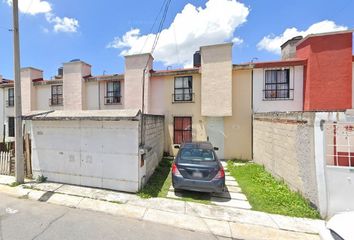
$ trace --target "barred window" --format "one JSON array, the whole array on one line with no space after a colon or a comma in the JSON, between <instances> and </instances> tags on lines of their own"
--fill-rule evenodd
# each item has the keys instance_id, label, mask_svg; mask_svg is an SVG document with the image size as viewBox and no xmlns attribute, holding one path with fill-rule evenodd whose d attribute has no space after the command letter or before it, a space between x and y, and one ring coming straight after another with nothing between
<instances>
[{"instance_id":1,"label":"barred window","mask_svg":"<svg viewBox=\"0 0 354 240\"><path fill-rule=\"evenodd\" d=\"M61 85L52 85L51 88L51 101L50 99L51 106L62 105L63 103L63 86Z\"/></svg>"},{"instance_id":2,"label":"barred window","mask_svg":"<svg viewBox=\"0 0 354 240\"><path fill-rule=\"evenodd\" d=\"M105 100L105 104L120 104L121 102L121 88L120 81L117 81L113 82L107 82L106 87L106 93Z\"/></svg>"},{"instance_id":3,"label":"barred window","mask_svg":"<svg viewBox=\"0 0 354 240\"><path fill-rule=\"evenodd\" d=\"M9 88L8 91L8 105L9 107L13 107L14 105L14 88Z\"/></svg>"},{"instance_id":4,"label":"barred window","mask_svg":"<svg viewBox=\"0 0 354 240\"><path fill-rule=\"evenodd\" d=\"M175 78L174 87L174 101L192 101L193 99L193 91L192 76L186 76L184 77L177 77Z\"/></svg>"},{"instance_id":5,"label":"barred window","mask_svg":"<svg viewBox=\"0 0 354 240\"><path fill-rule=\"evenodd\" d=\"M174 117L174 144L179 144L192 141L192 118L190 117Z\"/></svg>"},{"instance_id":6,"label":"barred window","mask_svg":"<svg viewBox=\"0 0 354 240\"><path fill-rule=\"evenodd\" d=\"M266 70L265 73L265 80L264 99L267 100L288 99L290 99L290 79L289 81L290 75L290 71L289 69L285 69L283 70Z\"/></svg>"}]
</instances>

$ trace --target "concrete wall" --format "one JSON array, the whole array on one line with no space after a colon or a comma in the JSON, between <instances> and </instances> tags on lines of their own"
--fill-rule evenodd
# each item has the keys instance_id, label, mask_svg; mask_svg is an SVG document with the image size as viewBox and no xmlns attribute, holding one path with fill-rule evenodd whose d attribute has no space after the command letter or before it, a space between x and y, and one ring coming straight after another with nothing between
<instances>
[{"instance_id":1,"label":"concrete wall","mask_svg":"<svg viewBox=\"0 0 354 240\"><path fill-rule=\"evenodd\" d=\"M64 68L63 81L63 87L64 109L67 110L86 110L86 94L85 88L84 81L83 77L87 76L91 74L91 66L81 61L74 61L76 62L63 63Z\"/></svg>"},{"instance_id":2,"label":"concrete wall","mask_svg":"<svg viewBox=\"0 0 354 240\"><path fill-rule=\"evenodd\" d=\"M32 127L31 131L32 135L32 161L34 178L41 174L47 177L49 181L62 182L72 184L82 185L126 191L135 192L139 189L139 156L138 152L139 138L139 121L85 121L73 120L71 121L32 121Z\"/></svg>"},{"instance_id":3,"label":"concrete wall","mask_svg":"<svg viewBox=\"0 0 354 240\"><path fill-rule=\"evenodd\" d=\"M252 101L251 97L252 91L252 69L245 69L243 70L233 70L233 86L232 90L233 98L232 106L233 110L233 115L229 117L224 117L224 134L225 138L224 143L224 155L226 159L236 158L243 159L252 159Z\"/></svg>"},{"instance_id":4,"label":"concrete wall","mask_svg":"<svg viewBox=\"0 0 354 240\"><path fill-rule=\"evenodd\" d=\"M201 89L201 108L202 116L220 117L227 116L232 116L232 44L228 43L224 44L201 47L201 76L202 80Z\"/></svg>"},{"instance_id":5,"label":"concrete wall","mask_svg":"<svg viewBox=\"0 0 354 240\"><path fill-rule=\"evenodd\" d=\"M124 88L125 94L125 108L130 109L142 109L142 89L143 91L142 85L144 73L144 68L147 66L145 74L145 113L149 108L149 103L148 98L149 100L150 86L150 76L149 72L152 67L153 58L152 58L151 54L139 54L137 55L125 56L125 76L124 74L125 82Z\"/></svg>"},{"instance_id":6,"label":"concrete wall","mask_svg":"<svg viewBox=\"0 0 354 240\"><path fill-rule=\"evenodd\" d=\"M146 183L151 176L161 160L163 156L164 150L164 116L152 115L144 115L144 138L146 153L144 157L145 163L145 178L144 182Z\"/></svg>"},{"instance_id":7,"label":"concrete wall","mask_svg":"<svg viewBox=\"0 0 354 240\"><path fill-rule=\"evenodd\" d=\"M298 113L279 113L255 114L253 124L254 128L253 133L253 141L254 161L262 165L276 177L283 180L288 184L290 188L301 193L318 207L318 189L317 182L314 144L314 125L315 113L306 113L302 112Z\"/></svg>"},{"instance_id":8,"label":"concrete wall","mask_svg":"<svg viewBox=\"0 0 354 240\"><path fill-rule=\"evenodd\" d=\"M49 101L51 98L51 85L45 84L47 85L40 85L34 86L36 93L36 108L33 110L62 110L63 108L63 106L50 106L50 102ZM58 84L53 84L56 85L60 85Z\"/></svg>"},{"instance_id":9,"label":"concrete wall","mask_svg":"<svg viewBox=\"0 0 354 240\"><path fill-rule=\"evenodd\" d=\"M265 75L265 71L270 69L258 68L253 69L253 100L254 112L273 112L277 111L281 112L292 111L302 111L303 109L303 66L296 66L294 67L285 67L290 69L290 88L295 90L289 93L293 95L293 99L285 100L264 100L264 93Z\"/></svg>"},{"instance_id":10,"label":"concrete wall","mask_svg":"<svg viewBox=\"0 0 354 240\"><path fill-rule=\"evenodd\" d=\"M32 68L25 68L21 69L21 87L22 107L22 113L25 114L30 112L36 109L36 92L32 82L34 79L38 79L43 78L43 71L38 69Z\"/></svg>"},{"instance_id":11,"label":"concrete wall","mask_svg":"<svg viewBox=\"0 0 354 240\"><path fill-rule=\"evenodd\" d=\"M306 38L297 46L297 51L296 55L298 58L307 59L307 65L305 69L306 74L304 100L304 110L309 111L317 111L344 110L352 108L352 32L341 33L324 35L319 35Z\"/></svg>"},{"instance_id":12,"label":"concrete wall","mask_svg":"<svg viewBox=\"0 0 354 240\"><path fill-rule=\"evenodd\" d=\"M203 141L207 140L206 127L206 118L201 116L201 78L200 74L186 75L188 76L192 76L193 82L194 102L174 102L172 96L174 92L174 78L177 76L169 76L153 77L151 80L151 92L153 92L150 99L150 114L156 114L165 115L165 151L174 154L178 153L173 144L174 117L182 116L187 117L192 117L192 137L193 141Z\"/></svg>"},{"instance_id":13,"label":"concrete wall","mask_svg":"<svg viewBox=\"0 0 354 240\"><path fill-rule=\"evenodd\" d=\"M121 96L122 94L121 103L119 104L105 104L106 88L107 81L99 81L85 82L86 102L86 109L89 110L96 110L103 109L101 110L118 109L124 109L124 81L120 79L121 89Z\"/></svg>"}]
</instances>

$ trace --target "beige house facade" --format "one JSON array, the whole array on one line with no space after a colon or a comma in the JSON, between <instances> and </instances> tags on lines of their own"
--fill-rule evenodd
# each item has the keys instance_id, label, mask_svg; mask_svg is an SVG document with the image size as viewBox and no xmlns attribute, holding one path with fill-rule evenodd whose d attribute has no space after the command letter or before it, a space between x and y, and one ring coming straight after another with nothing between
<instances>
[{"instance_id":1,"label":"beige house facade","mask_svg":"<svg viewBox=\"0 0 354 240\"><path fill-rule=\"evenodd\" d=\"M164 151L172 155L176 154L175 145L187 141L209 141L215 146L219 148L218 154L219 158L233 158L252 159L252 97L252 65L232 65L232 43L223 44L201 47L199 53L200 63L194 64L194 68L157 71L153 69L153 57L149 54L134 55L125 57L125 70L124 74L92 76L90 65L80 60L76 60L66 63L58 70L58 74L51 80L44 80L42 70L31 68L23 68L21 72L22 99L23 103L22 109L24 114L36 111L52 111L56 110L73 111L98 110L140 109L146 114L165 115L165 144ZM13 106L8 106L7 102L13 103L11 96L13 85L13 81L3 81L0 85L0 96L3 108L0 120L6 131L0 134L5 136L5 141L12 141L13 115Z\"/></svg>"}]
</instances>

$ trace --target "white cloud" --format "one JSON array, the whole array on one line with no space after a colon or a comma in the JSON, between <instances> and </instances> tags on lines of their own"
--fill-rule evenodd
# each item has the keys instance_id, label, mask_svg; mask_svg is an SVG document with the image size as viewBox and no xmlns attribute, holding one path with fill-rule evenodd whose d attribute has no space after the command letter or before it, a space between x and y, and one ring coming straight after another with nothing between
<instances>
[{"instance_id":1,"label":"white cloud","mask_svg":"<svg viewBox=\"0 0 354 240\"><path fill-rule=\"evenodd\" d=\"M22 13L33 15L39 14L42 13L47 13L52 11L52 8L50 3L46 1L38 0L19 0L19 11ZM12 0L6 0L7 4L10 6L12 6Z\"/></svg>"},{"instance_id":2,"label":"white cloud","mask_svg":"<svg viewBox=\"0 0 354 240\"><path fill-rule=\"evenodd\" d=\"M77 32L79 25L78 20L74 18L64 17L59 17L54 13L51 5L48 1L40 0L19 0L19 11L24 14L34 15L39 14L45 14L46 19L48 23L53 24L53 32ZM12 0L3 0L10 6L12 6ZM49 29L43 28L44 33L49 33Z\"/></svg>"},{"instance_id":3,"label":"white cloud","mask_svg":"<svg viewBox=\"0 0 354 240\"><path fill-rule=\"evenodd\" d=\"M55 32L77 32L78 26L79 28L79 23L77 19L67 17L61 18L52 14L48 13L47 15L46 13L46 18L49 23L53 23L54 25L54 27L53 28Z\"/></svg>"},{"instance_id":4,"label":"white cloud","mask_svg":"<svg viewBox=\"0 0 354 240\"><path fill-rule=\"evenodd\" d=\"M348 27L337 25L334 21L325 20L314 24L310 26L307 30L301 31L294 27L290 28L288 28L281 34L277 36L271 35L265 36L257 45L258 50L265 50L275 54L280 54L281 51L280 46L288 40L296 36L300 36L300 35L304 37L310 34L329 32L336 31L346 30L347 28Z\"/></svg>"},{"instance_id":5,"label":"white cloud","mask_svg":"<svg viewBox=\"0 0 354 240\"><path fill-rule=\"evenodd\" d=\"M232 40L232 41L234 44L235 45L241 45L243 43L243 39L242 39L238 37L234 37Z\"/></svg>"},{"instance_id":6,"label":"white cloud","mask_svg":"<svg viewBox=\"0 0 354 240\"><path fill-rule=\"evenodd\" d=\"M214 44L234 40L235 44L241 44L242 40L238 38L233 38L236 28L246 22L249 10L244 4L234 0L209 0L204 8L195 6L191 4L187 4L181 12L177 14L169 27L162 30L158 44L154 53L154 57L157 61L161 61L166 65L180 64L186 66L191 64L193 54L200 46ZM120 37L116 37L107 47L120 49L120 55L134 54L145 52L150 52L156 34L151 34L142 35L140 29L134 28Z\"/></svg>"}]
</instances>

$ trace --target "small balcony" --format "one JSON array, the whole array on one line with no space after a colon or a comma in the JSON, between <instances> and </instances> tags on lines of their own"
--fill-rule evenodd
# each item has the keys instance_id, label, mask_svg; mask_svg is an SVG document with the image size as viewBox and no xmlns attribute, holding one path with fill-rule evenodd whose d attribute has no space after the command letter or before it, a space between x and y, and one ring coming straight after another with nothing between
<instances>
[{"instance_id":1,"label":"small balcony","mask_svg":"<svg viewBox=\"0 0 354 240\"><path fill-rule=\"evenodd\" d=\"M57 97L53 98L50 98L49 101L49 106L63 106L63 97Z\"/></svg>"},{"instance_id":2,"label":"small balcony","mask_svg":"<svg viewBox=\"0 0 354 240\"><path fill-rule=\"evenodd\" d=\"M184 93L180 94L172 94L172 103L194 103L195 99L195 93Z\"/></svg>"},{"instance_id":3,"label":"small balcony","mask_svg":"<svg viewBox=\"0 0 354 240\"><path fill-rule=\"evenodd\" d=\"M104 104L107 105L117 105L121 104L121 96L105 96L104 99Z\"/></svg>"}]
</instances>

